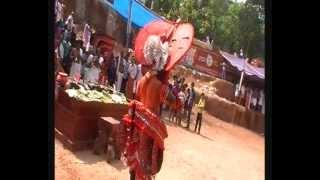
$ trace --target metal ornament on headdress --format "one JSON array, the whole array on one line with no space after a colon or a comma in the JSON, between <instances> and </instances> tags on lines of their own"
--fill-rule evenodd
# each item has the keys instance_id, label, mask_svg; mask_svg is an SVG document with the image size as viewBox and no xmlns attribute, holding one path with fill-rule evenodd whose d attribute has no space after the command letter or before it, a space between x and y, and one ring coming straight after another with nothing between
<instances>
[{"instance_id":1,"label":"metal ornament on headdress","mask_svg":"<svg viewBox=\"0 0 320 180\"><path fill-rule=\"evenodd\" d=\"M156 35L152 35L150 36L149 36L144 46L143 51L145 60L148 65L154 65L154 69L159 71L164 69L164 67L166 64L169 51L168 44L167 42L163 43L161 41L160 37Z\"/></svg>"}]
</instances>

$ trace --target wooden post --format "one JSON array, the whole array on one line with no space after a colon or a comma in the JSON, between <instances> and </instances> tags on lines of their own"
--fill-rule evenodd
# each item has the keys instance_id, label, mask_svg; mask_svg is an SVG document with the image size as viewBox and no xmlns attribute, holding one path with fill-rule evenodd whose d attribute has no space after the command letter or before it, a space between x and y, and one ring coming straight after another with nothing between
<instances>
[{"instance_id":1,"label":"wooden post","mask_svg":"<svg viewBox=\"0 0 320 180\"><path fill-rule=\"evenodd\" d=\"M238 86L239 90L238 88L239 92L239 96L240 98L241 89L242 85L245 72L246 62L248 60L247 58L244 62L243 66L243 70L242 70L240 79L239 84L239 88Z\"/></svg>"}]
</instances>

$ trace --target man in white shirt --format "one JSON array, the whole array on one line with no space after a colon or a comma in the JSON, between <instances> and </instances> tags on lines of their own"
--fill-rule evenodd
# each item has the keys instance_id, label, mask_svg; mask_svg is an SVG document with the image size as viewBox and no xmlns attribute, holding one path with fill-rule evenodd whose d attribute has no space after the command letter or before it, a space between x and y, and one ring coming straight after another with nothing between
<instances>
[{"instance_id":1,"label":"man in white shirt","mask_svg":"<svg viewBox=\"0 0 320 180\"><path fill-rule=\"evenodd\" d=\"M119 93L120 92L123 78L124 68L124 61L122 53L121 54L117 59L117 72L116 70L117 74L116 89Z\"/></svg>"}]
</instances>

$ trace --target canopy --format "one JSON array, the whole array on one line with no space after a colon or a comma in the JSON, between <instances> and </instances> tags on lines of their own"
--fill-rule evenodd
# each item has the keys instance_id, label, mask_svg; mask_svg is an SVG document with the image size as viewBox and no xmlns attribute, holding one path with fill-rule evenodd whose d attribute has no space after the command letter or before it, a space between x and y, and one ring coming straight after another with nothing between
<instances>
[{"instance_id":1,"label":"canopy","mask_svg":"<svg viewBox=\"0 0 320 180\"><path fill-rule=\"evenodd\" d=\"M233 66L236 67L239 71L243 71L244 69L245 74L252 76L256 76L261 79L265 79L264 68L261 68L255 67L246 62L246 59L237 57L237 56L232 55L226 52L220 51L221 55Z\"/></svg>"},{"instance_id":2,"label":"canopy","mask_svg":"<svg viewBox=\"0 0 320 180\"><path fill-rule=\"evenodd\" d=\"M135 0L114 0L112 4L107 0L100 0L105 7L107 5L112 7L121 17L125 19L125 21L128 21L129 13L129 7L130 1L132 1L131 18L131 19L133 26L140 28L152 21L159 20L166 20L153 12L142 4L142 3Z\"/></svg>"}]
</instances>

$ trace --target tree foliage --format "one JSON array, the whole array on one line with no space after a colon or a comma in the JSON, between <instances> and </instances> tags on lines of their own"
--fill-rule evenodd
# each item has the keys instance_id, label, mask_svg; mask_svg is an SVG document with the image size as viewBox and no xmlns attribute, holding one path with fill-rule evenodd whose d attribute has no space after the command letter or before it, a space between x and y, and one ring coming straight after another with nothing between
<instances>
[{"instance_id":1,"label":"tree foliage","mask_svg":"<svg viewBox=\"0 0 320 180\"><path fill-rule=\"evenodd\" d=\"M229 52L238 52L242 47L244 54L248 57L264 57L264 4L264 0L248 0L244 3L239 3L229 0L153 0L153 10L162 16L166 17L167 19L174 20L180 18L185 22L189 22L193 24L195 28L196 38L204 40L208 35L213 41L215 47ZM145 4L150 8L152 0L145 0Z\"/></svg>"}]
</instances>

